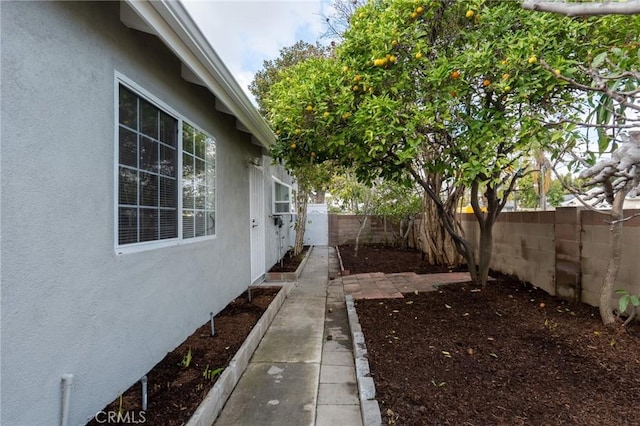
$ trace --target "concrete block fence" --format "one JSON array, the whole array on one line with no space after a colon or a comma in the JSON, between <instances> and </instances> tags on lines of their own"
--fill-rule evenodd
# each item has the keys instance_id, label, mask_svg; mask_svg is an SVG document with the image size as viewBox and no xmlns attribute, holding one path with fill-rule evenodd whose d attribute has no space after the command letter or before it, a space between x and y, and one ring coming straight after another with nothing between
<instances>
[{"instance_id":1,"label":"concrete block fence","mask_svg":"<svg viewBox=\"0 0 640 426\"><path fill-rule=\"evenodd\" d=\"M490 268L500 272L516 276L522 280L527 281L551 294L597 306L600 288L606 269L610 244L609 216L579 207L568 207L549 211L519 212L502 212L494 228L494 252ZM640 293L640 264L637 253L640 248L640 216L624 222L623 231L623 251L621 267L615 288ZM329 216L329 245L353 244L362 219L352 215L333 215ZM361 236L360 243L388 243L392 241L391 227L398 225L386 223L379 217L371 217ZM477 251L479 236L478 226L473 214L460 214L460 220L467 238ZM625 216L631 216L640 210L625 210Z\"/></svg>"}]
</instances>

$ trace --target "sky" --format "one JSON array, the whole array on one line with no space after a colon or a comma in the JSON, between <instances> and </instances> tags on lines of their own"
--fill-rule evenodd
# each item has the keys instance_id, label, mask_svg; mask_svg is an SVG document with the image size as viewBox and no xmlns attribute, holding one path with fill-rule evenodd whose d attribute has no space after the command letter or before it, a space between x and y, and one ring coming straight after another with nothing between
<instances>
[{"instance_id":1,"label":"sky","mask_svg":"<svg viewBox=\"0 0 640 426\"><path fill-rule=\"evenodd\" d=\"M325 32L324 17L330 15L330 0L293 0L287 1L275 0L182 0L189 13L249 97L253 99L247 88L257 71L262 70L264 61L277 58L281 49L292 45L301 40L311 43L318 41L328 44L328 40L320 40L321 35Z\"/></svg>"}]
</instances>

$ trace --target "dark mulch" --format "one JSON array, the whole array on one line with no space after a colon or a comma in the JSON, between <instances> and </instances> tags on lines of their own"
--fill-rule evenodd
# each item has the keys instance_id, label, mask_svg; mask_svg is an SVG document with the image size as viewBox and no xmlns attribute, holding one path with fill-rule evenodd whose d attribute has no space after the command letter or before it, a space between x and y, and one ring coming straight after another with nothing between
<instances>
[{"instance_id":1,"label":"dark mulch","mask_svg":"<svg viewBox=\"0 0 640 426\"><path fill-rule=\"evenodd\" d=\"M357 302L357 310L365 337L371 369L385 424L408 425L557 425L561 424L588 425L638 424L637 409L640 398L640 324L634 323L626 330L620 327L607 329L602 326L597 309L583 304L571 304L517 280L502 277L482 290L467 283L444 286L434 293L407 294L404 299L362 300ZM405 253L386 250L374 264L393 263L391 259L404 257Z\"/></svg>"},{"instance_id":2,"label":"dark mulch","mask_svg":"<svg viewBox=\"0 0 640 426\"><path fill-rule=\"evenodd\" d=\"M199 328L185 341L161 361L147 374L148 382L148 410L141 415L141 386L138 382L122 395L122 404L119 397L102 410L106 412L115 412L122 411L122 424L141 423L143 418L146 425L180 426L187 422L218 378L220 373L228 364L278 292L280 288L252 288L250 303L246 292L234 300L214 318L215 335L211 336L210 321ZM94 426L102 424L107 417L103 415L87 424ZM191 351L191 359L188 367L181 365Z\"/></svg>"},{"instance_id":3,"label":"dark mulch","mask_svg":"<svg viewBox=\"0 0 640 426\"><path fill-rule=\"evenodd\" d=\"M419 250L409 248L405 249L392 247L383 245L360 245L358 248L358 254L356 258L355 253L355 247L352 245L340 245L338 249L346 269L352 274L375 272L395 273L404 272L414 272L418 274L436 273L467 270L463 267L454 269L439 265L431 265L424 260L422 254Z\"/></svg>"},{"instance_id":4,"label":"dark mulch","mask_svg":"<svg viewBox=\"0 0 640 426\"><path fill-rule=\"evenodd\" d=\"M300 254L296 256L293 255L293 250L291 249L284 255L280 262L276 263L270 270L269 272L295 272L302 261L306 255L308 251L309 247L305 246Z\"/></svg>"}]
</instances>

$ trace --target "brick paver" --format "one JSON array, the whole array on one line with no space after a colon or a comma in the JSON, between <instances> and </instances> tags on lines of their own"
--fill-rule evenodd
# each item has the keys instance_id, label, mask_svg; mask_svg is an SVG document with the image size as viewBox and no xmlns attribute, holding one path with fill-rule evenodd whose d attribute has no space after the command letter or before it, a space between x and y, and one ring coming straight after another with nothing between
<instances>
[{"instance_id":1,"label":"brick paver","mask_svg":"<svg viewBox=\"0 0 640 426\"><path fill-rule=\"evenodd\" d=\"M356 299L403 298L402 293L425 292L436 290L438 285L453 283L466 282L471 280L468 272L459 272L432 274L418 274L405 272L401 273L386 274L382 273L369 273L350 275L338 278L335 280L341 280L345 293L350 294Z\"/></svg>"}]
</instances>

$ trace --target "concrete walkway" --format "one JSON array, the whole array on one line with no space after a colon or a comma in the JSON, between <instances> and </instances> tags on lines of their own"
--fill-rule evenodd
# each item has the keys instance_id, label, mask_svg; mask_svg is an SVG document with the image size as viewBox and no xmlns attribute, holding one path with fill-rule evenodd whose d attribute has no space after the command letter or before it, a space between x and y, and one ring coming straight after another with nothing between
<instances>
[{"instance_id":1,"label":"concrete walkway","mask_svg":"<svg viewBox=\"0 0 640 426\"><path fill-rule=\"evenodd\" d=\"M337 275L338 262L331 247L314 247L301 276L267 331L248 366L215 423L216 426L314 425L319 426L329 425L362 426L362 420L356 382L354 358L343 289L340 280L330 282L328 277Z\"/></svg>"}]
</instances>

